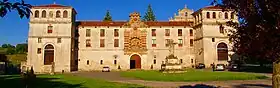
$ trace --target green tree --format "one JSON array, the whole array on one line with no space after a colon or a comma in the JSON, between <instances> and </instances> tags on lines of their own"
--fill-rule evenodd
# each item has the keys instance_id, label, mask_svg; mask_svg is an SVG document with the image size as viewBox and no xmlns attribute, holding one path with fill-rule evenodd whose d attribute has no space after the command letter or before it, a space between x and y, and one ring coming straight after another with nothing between
<instances>
[{"instance_id":1,"label":"green tree","mask_svg":"<svg viewBox=\"0 0 280 88\"><path fill-rule=\"evenodd\" d=\"M156 21L156 18L152 9L152 7L149 3L148 8L145 14L145 16L141 19L144 21Z\"/></svg>"},{"instance_id":2,"label":"green tree","mask_svg":"<svg viewBox=\"0 0 280 88\"><path fill-rule=\"evenodd\" d=\"M280 1L278 0L220 0L222 1L221 6L225 7L227 9L233 9L238 15L240 21L239 23L229 22L227 23L236 29L237 30L233 31L230 39L234 44L233 48L236 53L242 56L258 59L259 60L264 59L269 60L273 62L273 76L272 80L273 88L280 88L280 33Z\"/></svg>"},{"instance_id":3,"label":"green tree","mask_svg":"<svg viewBox=\"0 0 280 88\"><path fill-rule=\"evenodd\" d=\"M112 21L112 18L108 9L103 20L104 21Z\"/></svg>"},{"instance_id":4,"label":"green tree","mask_svg":"<svg viewBox=\"0 0 280 88\"><path fill-rule=\"evenodd\" d=\"M30 7L31 9L31 5L30 4L26 4L23 0L20 1L22 2L10 2L7 0L0 0L0 17L4 17L7 13L13 10L16 10L18 13L21 19L22 18L24 17L29 18L31 12Z\"/></svg>"},{"instance_id":5,"label":"green tree","mask_svg":"<svg viewBox=\"0 0 280 88\"><path fill-rule=\"evenodd\" d=\"M26 53L27 51L27 46L29 45L25 44L17 44L15 49L16 53Z\"/></svg>"}]
</instances>

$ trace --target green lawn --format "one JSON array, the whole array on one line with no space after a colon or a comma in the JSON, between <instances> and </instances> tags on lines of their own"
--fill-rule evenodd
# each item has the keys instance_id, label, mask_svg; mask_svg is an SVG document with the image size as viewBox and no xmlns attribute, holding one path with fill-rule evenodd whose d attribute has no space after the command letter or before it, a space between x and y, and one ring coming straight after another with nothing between
<instances>
[{"instance_id":1,"label":"green lawn","mask_svg":"<svg viewBox=\"0 0 280 88\"><path fill-rule=\"evenodd\" d=\"M252 73L231 72L217 72L198 70L188 70L187 72L183 73L173 73L175 74L167 73L162 73L158 71L131 71L121 72L121 76L126 77L130 77L144 80L159 81L196 81L215 81L232 80L241 80L258 79L263 79L267 78L266 76L254 74Z\"/></svg>"},{"instance_id":2,"label":"green lawn","mask_svg":"<svg viewBox=\"0 0 280 88\"><path fill-rule=\"evenodd\" d=\"M109 82L103 80L97 79L87 78L75 76L69 74L67 75L52 75L54 76L48 75L37 75L37 76L36 80L32 82L32 87L27 87L30 88L144 88L144 86L129 84L125 84ZM26 88L24 87L23 86L22 81L19 75L15 75L3 76L0 75L0 78L1 88Z\"/></svg>"}]
</instances>

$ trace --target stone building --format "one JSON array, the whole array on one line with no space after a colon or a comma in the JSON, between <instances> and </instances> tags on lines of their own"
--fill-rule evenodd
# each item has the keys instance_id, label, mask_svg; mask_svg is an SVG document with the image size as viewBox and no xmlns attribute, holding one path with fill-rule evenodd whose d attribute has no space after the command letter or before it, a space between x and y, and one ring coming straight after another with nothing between
<instances>
[{"instance_id":1,"label":"stone building","mask_svg":"<svg viewBox=\"0 0 280 88\"><path fill-rule=\"evenodd\" d=\"M161 68L161 64L165 62L165 58L169 53L167 43L171 39L176 41L175 54L179 59L183 67L187 68L199 63L203 63L208 66L213 63L222 63L226 64L230 59L230 49L231 45L228 39L228 31L230 27L225 26L225 22L230 20L237 21L237 17L230 11L222 11L221 7L211 6L202 8L197 11L190 10L186 7L178 12L179 14L177 15L169 21L164 21L144 22L140 20L140 14L136 12L129 14L129 21L114 21L110 22L96 21L76 21L76 15L77 13L73 7L54 4L46 5L35 6L31 9L33 14L30 19L29 25L28 46L28 59L26 65L30 67L33 67L35 72L57 72L84 71L101 70L104 66L108 66L113 70L125 70L132 69L157 70Z\"/></svg>"}]
</instances>

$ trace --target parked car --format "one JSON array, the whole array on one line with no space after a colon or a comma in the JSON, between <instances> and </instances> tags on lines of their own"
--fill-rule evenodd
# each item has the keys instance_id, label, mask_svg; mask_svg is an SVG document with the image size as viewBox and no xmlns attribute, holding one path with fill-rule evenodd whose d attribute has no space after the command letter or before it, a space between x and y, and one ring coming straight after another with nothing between
<instances>
[{"instance_id":1,"label":"parked car","mask_svg":"<svg viewBox=\"0 0 280 88\"><path fill-rule=\"evenodd\" d=\"M199 69L204 69L205 68L205 64L201 63L200 63L196 65L196 68Z\"/></svg>"},{"instance_id":2,"label":"parked car","mask_svg":"<svg viewBox=\"0 0 280 88\"><path fill-rule=\"evenodd\" d=\"M228 66L228 70L231 71L238 71L240 67L239 68L238 64L231 64Z\"/></svg>"},{"instance_id":3,"label":"parked car","mask_svg":"<svg viewBox=\"0 0 280 88\"><path fill-rule=\"evenodd\" d=\"M102 72L110 72L110 68L108 66L104 66L102 70Z\"/></svg>"},{"instance_id":4,"label":"parked car","mask_svg":"<svg viewBox=\"0 0 280 88\"><path fill-rule=\"evenodd\" d=\"M225 69L225 65L223 64L217 64L215 68L216 71L224 71Z\"/></svg>"}]
</instances>

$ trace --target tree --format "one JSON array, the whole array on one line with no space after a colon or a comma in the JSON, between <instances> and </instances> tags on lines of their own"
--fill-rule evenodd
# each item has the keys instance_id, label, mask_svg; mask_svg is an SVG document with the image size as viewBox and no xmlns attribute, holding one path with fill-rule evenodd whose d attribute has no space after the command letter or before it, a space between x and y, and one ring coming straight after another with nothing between
<instances>
[{"instance_id":1,"label":"tree","mask_svg":"<svg viewBox=\"0 0 280 88\"><path fill-rule=\"evenodd\" d=\"M103 20L104 21L112 21L112 17L111 16L109 10L107 10L106 14Z\"/></svg>"},{"instance_id":2,"label":"tree","mask_svg":"<svg viewBox=\"0 0 280 88\"><path fill-rule=\"evenodd\" d=\"M20 1L22 2L13 2L15 3L10 2L7 0L1 0L0 3L0 17L4 17L6 14L12 10L16 10L18 13L21 19L22 18L24 17L29 18L31 12L30 7L31 9L31 5L30 4L26 4L23 0Z\"/></svg>"},{"instance_id":3,"label":"tree","mask_svg":"<svg viewBox=\"0 0 280 88\"><path fill-rule=\"evenodd\" d=\"M23 53L27 52L27 46L29 45L25 44L17 44L15 49L16 53Z\"/></svg>"},{"instance_id":4,"label":"tree","mask_svg":"<svg viewBox=\"0 0 280 88\"><path fill-rule=\"evenodd\" d=\"M151 5L149 3L147 11L145 14L145 15L142 20L145 21L156 21L156 18L153 12Z\"/></svg>"},{"instance_id":5,"label":"tree","mask_svg":"<svg viewBox=\"0 0 280 88\"><path fill-rule=\"evenodd\" d=\"M280 1L278 0L222 0L221 6L222 6L226 9L233 9L238 15L240 21L238 25L238 23L230 22L228 22L228 24L236 29L235 31L232 31L232 36L231 34L230 39L234 44L233 50L238 54L242 56L258 59L259 60L264 59L269 60L273 62L273 76L272 80L273 88L280 88L280 33Z\"/></svg>"}]
</instances>

